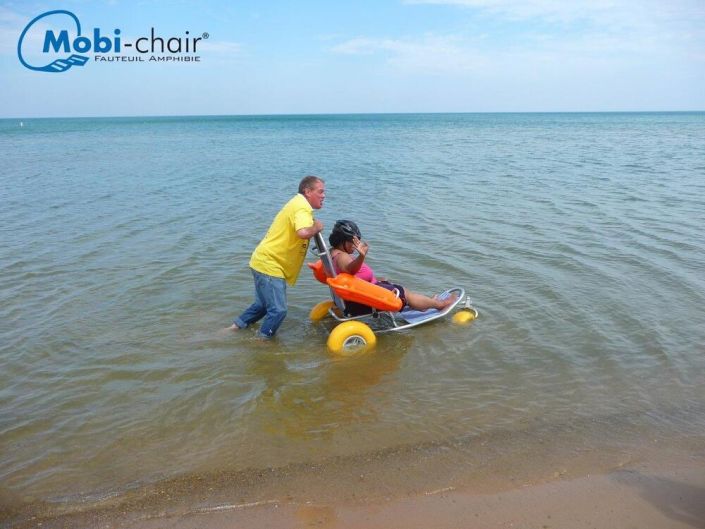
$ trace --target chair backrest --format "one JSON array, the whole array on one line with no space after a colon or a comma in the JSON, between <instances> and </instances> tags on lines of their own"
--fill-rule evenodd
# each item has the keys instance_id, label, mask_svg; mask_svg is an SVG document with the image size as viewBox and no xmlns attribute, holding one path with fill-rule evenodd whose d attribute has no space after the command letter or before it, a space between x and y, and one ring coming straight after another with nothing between
<instances>
[{"instance_id":1,"label":"chair backrest","mask_svg":"<svg viewBox=\"0 0 705 529\"><path fill-rule=\"evenodd\" d=\"M322 262L323 268L327 277L334 278L337 276L330 252L320 232L314 236L314 243L316 247L318 256ZM343 315L346 311L346 306L344 301L329 287L333 300L335 304ZM314 272L314 276L316 271L311 267Z\"/></svg>"}]
</instances>

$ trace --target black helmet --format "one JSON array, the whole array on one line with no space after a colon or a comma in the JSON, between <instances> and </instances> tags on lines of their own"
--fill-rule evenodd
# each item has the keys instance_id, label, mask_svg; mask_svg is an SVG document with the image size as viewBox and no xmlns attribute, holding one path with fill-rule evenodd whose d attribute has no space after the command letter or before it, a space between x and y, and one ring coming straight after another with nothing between
<instances>
[{"instance_id":1,"label":"black helmet","mask_svg":"<svg viewBox=\"0 0 705 529\"><path fill-rule=\"evenodd\" d=\"M355 237L361 239L361 233L357 225L353 221L345 220L337 220L329 237L329 242L332 247L335 247L344 242L351 240Z\"/></svg>"}]
</instances>

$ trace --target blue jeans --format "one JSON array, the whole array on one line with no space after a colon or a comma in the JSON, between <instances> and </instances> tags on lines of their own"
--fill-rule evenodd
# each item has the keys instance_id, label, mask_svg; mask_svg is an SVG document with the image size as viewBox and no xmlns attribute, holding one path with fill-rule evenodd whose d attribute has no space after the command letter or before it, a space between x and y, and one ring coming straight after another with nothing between
<instances>
[{"instance_id":1,"label":"blue jeans","mask_svg":"<svg viewBox=\"0 0 705 529\"><path fill-rule=\"evenodd\" d=\"M267 275L252 269L255 286L255 302L239 317L234 319L234 324L241 329L263 318L264 320L258 333L261 337L272 338L287 315L286 284L284 279Z\"/></svg>"}]
</instances>

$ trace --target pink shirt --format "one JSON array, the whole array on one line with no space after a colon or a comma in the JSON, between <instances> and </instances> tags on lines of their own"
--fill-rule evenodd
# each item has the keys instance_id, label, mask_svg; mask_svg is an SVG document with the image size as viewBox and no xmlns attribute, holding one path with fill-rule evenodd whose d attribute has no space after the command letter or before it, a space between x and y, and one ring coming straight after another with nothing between
<instances>
[{"instance_id":1,"label":"pink shirt","mask_svg":"<svg viewBox=\"0 0 705 529\"><path fill-rule=\"evenodd\" d=\"M373 270L367 264L363 262L360 269L354 276L371 283L376 283L376 279Z\"/></svg>"},{"instance_id":2,"label":"pink shirt","mask_svg":"<svg viewBox=\"0 0 705 529\"><path fill-rule=\"evenodd\" d=\"M376 279L373 270L367 264L363 262L355 277L359 278L365 281L372 283L376 283ZM341 272L337 264L337 262L334 258L334 267L337 274Z\"/></svg>"}]
</instances>

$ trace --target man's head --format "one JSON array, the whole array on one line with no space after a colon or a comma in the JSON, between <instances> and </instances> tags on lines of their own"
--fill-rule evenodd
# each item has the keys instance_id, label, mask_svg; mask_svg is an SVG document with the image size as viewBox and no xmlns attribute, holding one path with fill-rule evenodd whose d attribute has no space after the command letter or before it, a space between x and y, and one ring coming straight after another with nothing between
<instances>
[{"instance_id":1,"label":"man's head","mask_svg":"<svg viewBox=\"0 0 705 529\"><path fill-rule=\"evenodd\" d=\"M300 183L298 192L304 196L313 209L319 209L322 207L325 197L325 184L323 180L316 176L305 176Z\"/></svg>"}]
</instances>

